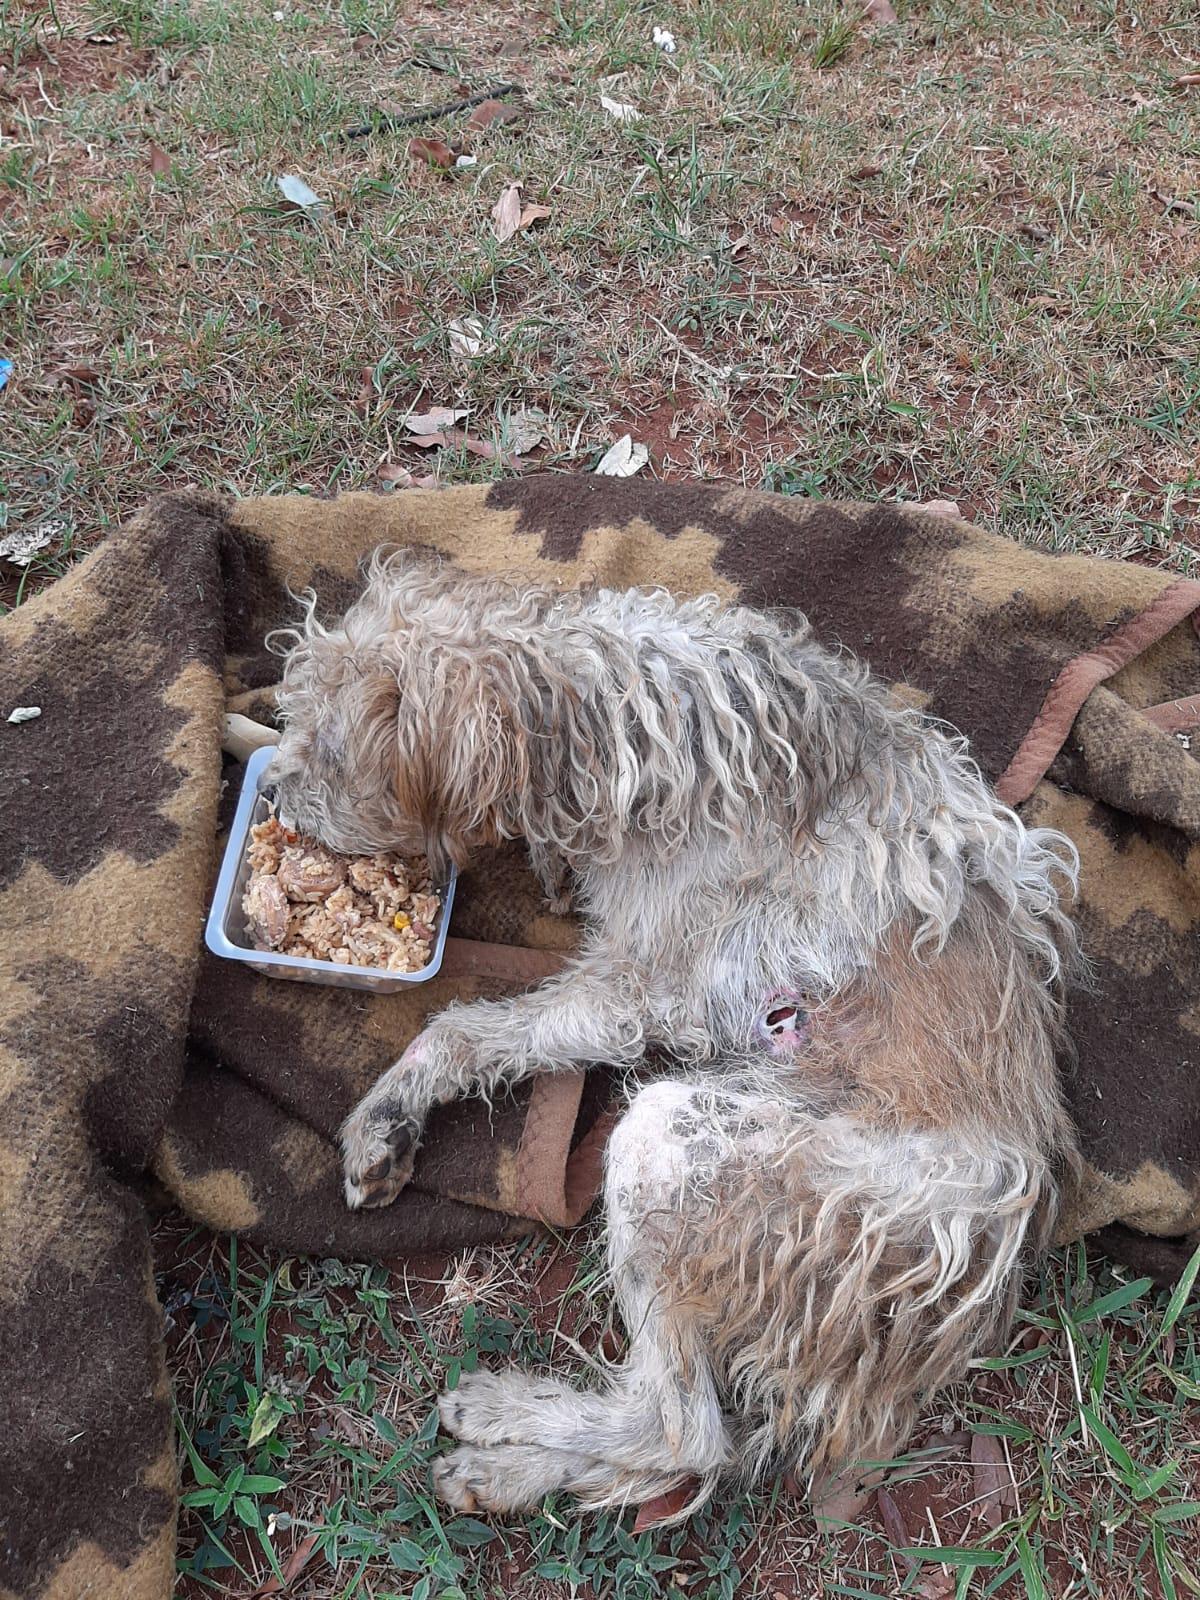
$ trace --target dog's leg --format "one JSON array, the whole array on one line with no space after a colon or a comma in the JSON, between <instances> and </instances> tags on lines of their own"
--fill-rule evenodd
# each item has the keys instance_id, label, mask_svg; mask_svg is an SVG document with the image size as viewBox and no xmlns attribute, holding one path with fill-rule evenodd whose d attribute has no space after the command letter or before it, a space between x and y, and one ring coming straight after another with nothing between
<instances>
[{"instance_id":1,"label":"dog's leg","mask_svg":"<svg viewBox=\"0 0 1200 1600\"><path fill-rule=\"evenodd\" d=\"M661 1492L662 1473L615 1470L610 1462L575 1451L559 1451L542 1446L516 1444L490 1447L460 1446L434 1464L434 1482L439 1497L459 1512L489 1511L500 1515L538 1506L548 1494L567 1491L591 1507L637 1503Z\"/></svg>"},{"instance_id":2,"label":"dog's leg","mask_svg":"<svg viewBox=\"0 0 1200 1600\"><path fill-rule=\"evenodd\" d=\"M593 1062L633 1066L643 1054L643 1036L635 985L623 985L607 966L602 974L584 960L525 996L453 1006L435 1018L355 1108L342 1129L346 1199L351 1208L388 1205L408 1181L426 1116L433 1106L474 1091L489 1098L500 1088L541 1071L565 1070Z\"/></svg>"},{"instance_id":3,"label":"dog's leg","mask_svg":"<svg viewBox=\"0 0 1200 1600\"><path fill-rule=\"evenodd\" d=\"M724 1425L707 1362L689 1360L689 1375L685 1382L679 1331L643 1324L626 1361L602 1388L582 1391L564 1380L513 1370L463 1375L457 1388L442 1395L438 1406L447 1432L475 1445L531 1444L553 1451L595 1457L624 1472L673 1476L711 1473L728 1458Z\"/></svg>"},{"instance_id":4,"label":"dog's leg","mask_svg":"<svg viewBox=\"0 0 1200 1600\"><path fill-rule=\"evenodd\" d=\"M514 1372L472 1375L440 1402L443 1423L466 1443L436 1467L438 1490L459 1505L468 1486L478 1505L512 1508L531 1485L571 1489L594 1506L665 1493L691 1477L701 1478L701 1496L727 1464L752 1475L783 1459L800 1475L848 1472L862 1462L884 1460L905 1442L924 1398L1001 1338L1011 1319L1022 1247L1047 1175L1007 1147L973 1149L966 1136L923 1130L896 1132L850 1116L819 1117L722 1090L663 1083L642 1092L613 1135L605 1190L611 1271L630 1338L629 1359L609 1383L579 1392L559 1380ZM718 1407L718 1394L730 1394L741 1415L733 1431ZM503 1478L509 1464L521 1467L510 1486Z\"/></svg>"},{"instance_id":5,"label":"dog's leg","mask_svg":"<svg viewBox=\"0 0 1200 1600\"><path fill-rule=\"evenodd\" d=\"M510 1510L533 1504L548 1492L565 1488L593 1507L659 1495L693 1477L711 1481L733 1455L709 1363L683 1309L665 1303L661 1266L672 1239L671 1222L695 1148L693 1137L671 1126L676 1114L688 1115L694 1092L684 1083L660 1082L641 1092L613 1134L609 1149L605 1193L609 1229L608 1256L617 1301L631 1337L628 1359L600 1389L582 1391L559 1379L512 1370L467 1376L439 1402L444 1427L466 1442L435 1465L435 1486L454 1506Z\"/></svg>"}]
</instances>

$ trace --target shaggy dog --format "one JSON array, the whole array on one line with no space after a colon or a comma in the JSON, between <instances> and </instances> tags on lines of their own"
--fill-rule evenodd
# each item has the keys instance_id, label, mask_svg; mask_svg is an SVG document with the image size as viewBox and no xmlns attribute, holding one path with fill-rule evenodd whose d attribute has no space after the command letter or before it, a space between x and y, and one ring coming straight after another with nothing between
<instances>
[{"instance_id":1,"label":"shaggy dog","mask_svg":"<svg viewBox=\"0 0 1200 1600\"><path fill-rule=\"evenodd\" d=\"M1006 1336L1025 1255L1044 1237L1075 1148L1056 1073L1063 982L1075 945L1056 892L1076 871L1068 840L1024 825L994 798L961 740L899 705L862 665L816 644L804 619L648 590L566 592L379 554L362 597L330 631L312 613L291 635L280 703L285 729L273 772L281 810L335 850L426 852L436 872L504 839L523 839L552 902L571 884L585 926L580 953L560 975L520 998L451 1006L433 1020L351 1114L342 1131L349 1205L385 1206L405 1185L430 1107L465 1093L489 1095L530 1075L603 1061L634 1070L652 1048L678 1070L635 1091L608 1147L604 1196L609 1271L629 1339L627 1360L592 1389L516 1371L469 1374L441 1401L444 1426L463 1443L436 1465L437 1490L456 1508L511 1511L566 1489L593 1507L652 1497L699 1479L694 1505L720 1478L787 1469L811 1480L902 1449L922 1401Z\"/></svg>"}]
</instances>

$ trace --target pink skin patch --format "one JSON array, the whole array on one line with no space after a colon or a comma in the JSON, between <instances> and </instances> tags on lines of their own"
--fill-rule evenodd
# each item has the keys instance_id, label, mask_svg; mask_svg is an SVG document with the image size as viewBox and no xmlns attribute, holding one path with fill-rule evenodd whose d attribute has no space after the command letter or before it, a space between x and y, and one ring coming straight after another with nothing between
<instances>
[{"instance_id":1,"label":"pink skin patch","mask_svg":"<svg viewBox=\"0 0 1200 1600\"><path fill-rule=\"evenodd\" d=\"M754 1025L755 1036L776 1056L787 1056L804 1047L812 1036L810 1017L801 997L793 991L775 991L767 1000Z\"/></svg>"},{"instance_id":2,"label":"pink skin patch","mask_svg":"<svg viewBox=\"0 0 1200 1600\"><path fill-rule=\"evenodd\" d=\"M429 1053L429 1042L426 1032L422 1031L410 1043L403 1052L400 1065L404 1067L417 1067L425 1064Z\"/></svg>"}]
</instances>

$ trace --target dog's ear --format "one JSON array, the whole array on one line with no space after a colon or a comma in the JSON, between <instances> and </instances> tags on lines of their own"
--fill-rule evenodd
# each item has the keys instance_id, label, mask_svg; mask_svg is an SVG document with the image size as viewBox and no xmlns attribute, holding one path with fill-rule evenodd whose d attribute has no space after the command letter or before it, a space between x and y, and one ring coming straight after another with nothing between
<instances>
[{"instance_id":1,"label":"dog's ear","mask_svg":"<svg viewBox=\"0 0 1200 1600\"><path fill-rule=\"evenodd\" d=\"M451 731L442 729L436 709L429 701L427 687L410 678L406 685L393 683L388 716L391 746L388 778L399 817L419 838L435 881L444 882L451 864L460 868L466 863L462 848L452 848L445 825L443 750Z\"/></svg>"},{"instance_id":2,"label":"dog's ear","mask_svg":"<svg viewBox=\"0 0 1200 1600\"><path fill-rule=\"evenodd\" d=\"M478 848L497 844L511 832L505 827L506 802L528 783L527 733L502 679L487 671L484 663L464 653L441 661L434 689L419 710L400 695L396 753L395 790L399 807L422 829L427 857L435 874L445 874L451 864L462 870Z\"/></svg>"}]
</instances>

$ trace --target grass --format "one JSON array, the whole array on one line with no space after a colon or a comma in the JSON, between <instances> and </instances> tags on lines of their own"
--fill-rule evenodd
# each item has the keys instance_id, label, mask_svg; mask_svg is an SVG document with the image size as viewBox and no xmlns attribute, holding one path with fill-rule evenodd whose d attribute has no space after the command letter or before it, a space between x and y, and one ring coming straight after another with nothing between
<instances>
[{"instance_id":1,"label":"grass","mask_svg":"<svg viewBox=\"0 0 1200 1600\"><path fill-rule=\"evenodd\" d=\"M61 519L75 549L85 549L150 492L193 480L242 493L369 486L389 460L449 482L507 470L458 450L431 458L404 444L403 417L432 403L470 405L472 433L499 444L515 411L533 407L550 420L537 465L583 471L626 429L652 446L652 472L835 496L957 499L968 513L1017 537L1191 569L1200 483L1196 92L1174 86L1196 52L1191 0L1157 0L1137 11L1081 1L1001 9L983 0L915 4L901 27L874 28L845 6L688 0L673 13L676 55L652 47L649 10L633 0L517 7L324 3L134 0L98 9L0 2L5 144L0 162L0 306L13 376L3 400L0 478L9 526ZM469 137L476 164L447 175L408 160L408 129L346 142L341 133L375 109L440 103L500 80L522 85L523 120ZM498 244L489 212L510 178L553 211L545 223ZM319 221L284 204L275 185L296 172L328 203ZM464 361L452 353L448 324L466 315L483 324L484 353ZM643 113L621 125L600 107L602 91ZM465 113L414 131L463 139ZM170 160L165 174L150 170L152 144Z\"/></svg>"},{"instance_id":2,"label":"grass","mask_svg":"<svg viewBox=\"0 0 1200 1600\"><path fill-rule=\"evenodd\" d=\"M946 498L1018 539L1194 570L1200 492L1200 100L1175 81L1198 64L1191 0L911 1L896 27L875 28L850 4L685 0L662 12L631 0L395 4L395 0L116 0L0 3L0 331L14 374L0 398L0 531L46 526L50 541L29 569L0 568L0 605L21 604L152 492L192 482L240 493L380 486L388 463L447 482L500 477L512 469L459 449L427 454L405 443L404 417L433 405L469 405L472 436L506 447L522 410L543 413L547 441L527 458L548 470L587 470L623 431L651 446L650 472L828 496ZM1071 1250L1032 1285L1017 1343L935 1407L891 1485L891 1539L875 1515L829 1542L781 1490L716 1507L686 1531L632 1536L629 1517L579 1518L564 1504L506 1527L443 1517L427 1493L434 1395L459 1362L564 1359L599 1335L606 1312L591 1242L526 1244L408 1270L269 1260L173 1224L161 1236L185 1466L180 1595L245 1594L308 1552L288 1591L303 1596L757 1596L1164 1597L1198 1592L1195 1291L1174 1302ZM520 83L521 120L467 135L465 114L347 142L341 132L376 111L442 103L503 80ZM1017 1493L1002 1527L989 1528L963 1435L1000 1439ZM512 179L552 216L499 244L489 213ZM476 163L448 174L408 160L409 133L468 142ZM326 202L318 218L285 205L275 182L296 173ZM455 354L451 323L479 321L481 353ZM669 24L680 47L670 56L651 45L652 23ZM601 93L642 113L622 124L602 110Z\"/></svg>"}]
</instances>

